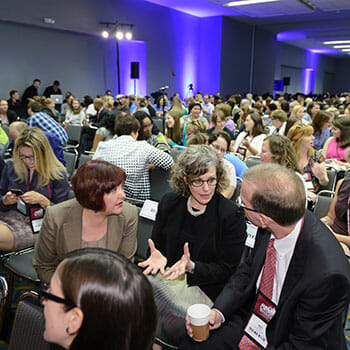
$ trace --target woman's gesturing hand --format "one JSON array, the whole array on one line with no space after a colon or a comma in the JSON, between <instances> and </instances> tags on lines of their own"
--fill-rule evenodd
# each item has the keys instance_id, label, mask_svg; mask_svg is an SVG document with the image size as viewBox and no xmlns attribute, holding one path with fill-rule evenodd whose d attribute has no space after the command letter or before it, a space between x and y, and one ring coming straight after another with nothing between
<instances>
[{"instance_id":1,"label":"woman's gesturing hand","mask_svg":"<svg viewBox=\"0 0 350 350\"><path fill-rule=\"evenodd\" d=\"M159 270L163 275L165 272L165 268L167 263L167 259L163 256L159 250L157 250L152 240L148 238L148 243L150 250L150 257L146 260L145 261L138 264L138 266L143 267L143 268L148 267L142 272L146 275L147 275L152 272L152 275L156 275Z\"/></svg>"}]
</instances>

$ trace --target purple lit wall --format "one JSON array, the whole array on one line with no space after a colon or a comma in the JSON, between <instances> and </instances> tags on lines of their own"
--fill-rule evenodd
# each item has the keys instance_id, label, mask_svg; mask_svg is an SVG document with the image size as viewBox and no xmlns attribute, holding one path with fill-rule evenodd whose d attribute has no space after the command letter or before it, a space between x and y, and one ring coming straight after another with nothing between
<instances>
[{"instance_id":1,"label":"purple lit wall","mask_svg":"<svg viewBox=\"0 0 350 350\"><path fill-rule=\"evenodd\" d=\"M189 15L185 15L171 9L169 20L173 28L171 45L174 52L174 56L175 58L170 68L174 82L173 87L175 91L179 93L181 98L188 96L189 91L188 86L192 83L194 87L194 91L198 91L198 79L197 81L198 68L199 52L200 46L198 38L199 32L199 23L200 19Z\"/></svg>"},{"instance_id":2,"label":"purple lit wall","mask_svg":"<svg viewBox=\"0 0 350 350\"><path fill-rule=\"evenodd\" d=\"M136 79L136 95L147 95L147 70L146 47L146 43L142 41L130 40L120 40L119 43L120 71L120 89L122 94L134 94L134 79L130 79L131 71L131 62L139 62L139 79Z\"/></svg>"},{"instance_id":3,"label":"purple lit wall","mask_svg":"<svg viewBox=\"0 0 350 350\"><path fill-rule=\"evenodd\" d=\"M199 58L198 87L200 91L211 94L214 94L220 91L220 79L221 57L222 20L222 17L211 17L200 20L199 38L200 43Z\"/></svg>"},{"instance_id":4,"label":"purple lit wall","mask_svg":"<svg viewBox=\"0 0 350 350\"><path fill-rule=\"evenodd\" d=\"M316 76L316 70L318 63L319 54L310 50L308 50L306 55L307 63L307 68L303 68L303 94L307 94L311 92L313 93L314 91Z\"/></svg>"}]
</instances>

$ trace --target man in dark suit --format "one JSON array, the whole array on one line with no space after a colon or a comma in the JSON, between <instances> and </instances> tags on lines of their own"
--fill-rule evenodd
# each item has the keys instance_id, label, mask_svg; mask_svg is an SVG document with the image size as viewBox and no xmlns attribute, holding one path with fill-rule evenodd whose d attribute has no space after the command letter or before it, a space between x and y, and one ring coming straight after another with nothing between
<instances>
[{"instance_id":1,"label":"man in dark suit","mask_svg":"<svg viewBox=\"0 0 350 350\"><path fill-rule=\"evenodd\" d=\"M102 120L109 112L104 106L102 98L95 98L93 102L95 109L97 113L95 116L91 116L89 125L83 125L80 141L80 145L78 151L80 155L86 151L90 151L92 147L94 138L96 131L99 127Z\"/></svg>"},{"instance_id":2,"label":"man in dark suit","mask_svg":"<svg viewBox=\"0 0 350 350\"><path fill-rule=\"evenodd\" d=\"M272 349L346 349L343 327L349 301L350 279L350 269L349 264L339 244L331 232L310 212L305 212L305 193L303 183L294 172L275 164L265 164L250 168L244 174L241 193L241 201L248 219L259 228L254 249L252 253L237 270L216 300L210 315L210 327L212 331L208 340L201 343L196 343L188 338L179 349L187 349ZM187 319L187 331L191 338L192 329ZM269 283L271 288L270 297L266 287Z\"/></svg>"},{"instance_id":3,"label":"man in dark suit","mask_svg":"<svg viewBox=\"0 0 350 350\"><path fill-rule=\"evenodd\" d=\"M22 103L25 109L27 108L29 102L28 98L32 98L35 96L39 96L38 89L40 85L41 81L38 79L34 79L32 85L26 88L22 96Z\"/></svg>"}]
</instances>

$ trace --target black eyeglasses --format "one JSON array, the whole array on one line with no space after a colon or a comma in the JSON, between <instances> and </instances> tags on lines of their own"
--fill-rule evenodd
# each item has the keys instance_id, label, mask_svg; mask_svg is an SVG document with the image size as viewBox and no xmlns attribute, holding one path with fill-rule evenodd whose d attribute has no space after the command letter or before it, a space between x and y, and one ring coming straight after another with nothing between
<instances>
[{"instance_id":1,"label":"black eyeglasses","mask_svg":"<svg viewBox=\"0 0 350 350\"><path fill-rule=\"evenodd\" d=\"M254 212L259 213L259 211L255 209L247 207L244 205L241 199L241 197L238 197L236 201L236 205L241 208L246 210Z\"/></svg>"},{"instance_id":2,"label":"black eyeglasses","mask_svg":"<svg viewBox=\"0 0 350 350\"><path fill-rule=\"evenodd\" d=\"M41 300L46 299L59 303L66 305L69 309L76 307L76 305L71 301L67 299L61 298L55 295L41 289L37 291Z\"/></svg>"},{"instance_id":3,"label":"black eyeglasses","mask_svg":"<svg viewBox=\"0 0 350 350\"><path fill-rule=\"evenodd\" d=\"M217 179L214 177L212 177L207 180L196 179L192 181L191 180L191 184L195 187L200 187L205 183L207 183L208 186L215 186L217 183Z\"/></svg>"}]
</instances>

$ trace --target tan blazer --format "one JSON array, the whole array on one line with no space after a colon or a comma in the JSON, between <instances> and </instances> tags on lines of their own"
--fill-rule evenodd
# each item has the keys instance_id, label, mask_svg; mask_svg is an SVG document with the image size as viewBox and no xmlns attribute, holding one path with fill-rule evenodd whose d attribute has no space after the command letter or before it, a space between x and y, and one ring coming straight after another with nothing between
<instances>
[{"instance_id":1,"label":"tan blazer","mask_svg":"<svg viewBox=\"0 0 350 350\"><path fill-rule=\"evenodd\" d=\"M33 261L33 265L37 272L40 279L43 283L49 283L52 276L57 266L64 258L67 253L77 249L81 249L82 239L82 213L83 209L76 199L72 199L47 208L43 224L35 245L35 255ZM121 215L111 215L108 217L107 236L107 248L120 254L129 259L135 254L137 246L137 223L138 215L136 207L124 201Z\"/></svg>"}]
</instances>

